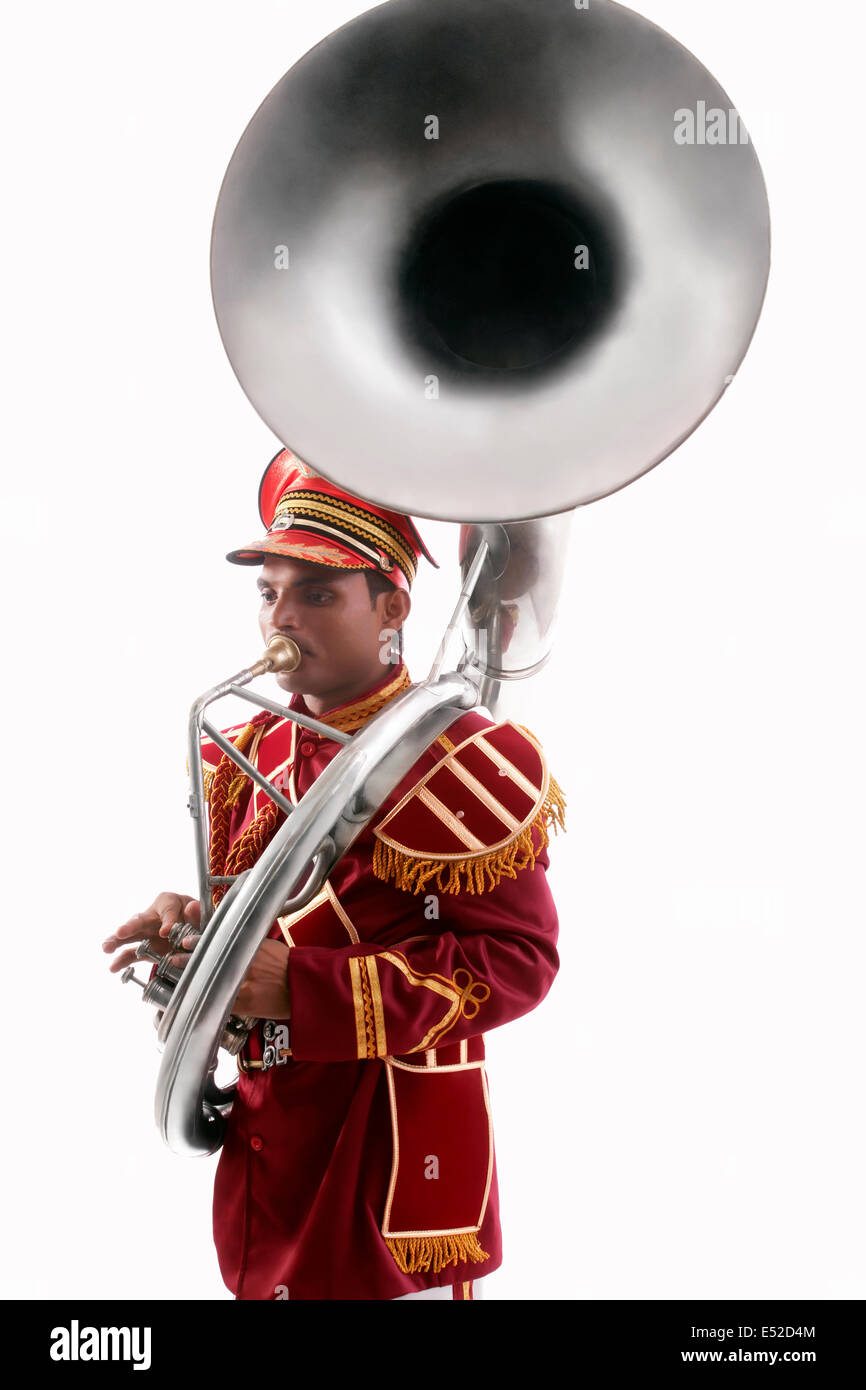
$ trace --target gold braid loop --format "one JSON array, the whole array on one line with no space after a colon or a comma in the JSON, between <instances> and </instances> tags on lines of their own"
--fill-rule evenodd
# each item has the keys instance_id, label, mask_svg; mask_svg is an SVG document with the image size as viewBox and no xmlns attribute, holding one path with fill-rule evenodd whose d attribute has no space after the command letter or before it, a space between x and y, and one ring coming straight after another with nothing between
<instances>
[{"instance_id":1,"label":"gold braid loop","mask_svg":"<svg viewBox=\"0 0 866 1390\"><path fill-rule=\"evenodd\" d=\"M229 838L232 808L236 805L245 784L250 780L225 753L213 773L210 785L210 838L209 871L214 878L244 871L254 863L276 826L279 812L275 803L269 799L229 853ZM233 745L239 753L246 754L259 726L275 720L277 716L263 711L254 717L234 740ZM222 884L214 887L212 897L215 908L230 886Z\"/></svg>"},{"instance_id":2,"label":"gold braid loop","mask_svg":"<svg viewBox=\"0 0 866 1390\"><path fill-rule=\"evenodd\" d=\"M275 830L281 813L275 802L268 798L255 818L232 847L222 872L225 876L239 874L253 866L265 848ZM214 887L214 903L215 907L230 885L223 885Z\"/></svg>"}]
</instances>

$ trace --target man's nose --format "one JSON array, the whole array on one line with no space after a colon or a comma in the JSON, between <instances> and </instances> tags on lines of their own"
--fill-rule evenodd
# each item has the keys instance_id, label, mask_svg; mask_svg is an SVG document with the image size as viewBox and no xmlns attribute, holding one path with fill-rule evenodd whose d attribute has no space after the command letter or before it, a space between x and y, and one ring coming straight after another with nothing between
<instances>
[{"instance_id":1,"label":"man's nose","mask_svg":"<svg viewBox=\"0 0 866 1390\"><path fill-rule=\"evenodd\" d=\"M285 632L289 635L300 626L299 615L299 607L297 597L288 593L279 596L269 610L268 615L270 624L275 631Z\"/></svg>"}]
</instances>

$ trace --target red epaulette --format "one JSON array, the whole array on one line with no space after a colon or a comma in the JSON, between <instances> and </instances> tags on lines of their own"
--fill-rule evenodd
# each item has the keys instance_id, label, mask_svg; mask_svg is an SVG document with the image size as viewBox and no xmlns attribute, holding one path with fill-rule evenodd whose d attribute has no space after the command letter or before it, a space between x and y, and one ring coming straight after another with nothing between
<instances>
[{"instance_id":1,"label":"red epaulette","mask_svg":"<svg viewBox=\"0 0 866 1390\"><path fill-rule=\"evenodd\" d=\"M564 824L565 796L549 771L542 748L530 731L509 721L488 724L453 746L435 767L426 772L374 828L376 842L372 866L377 878L418 894L433 880L439 891L481 893L496 886L503 875L514 879L520 869L534 866L536 855L549 843L548 828L552 824L556 833Z\"/></svg>"}]
</instances>

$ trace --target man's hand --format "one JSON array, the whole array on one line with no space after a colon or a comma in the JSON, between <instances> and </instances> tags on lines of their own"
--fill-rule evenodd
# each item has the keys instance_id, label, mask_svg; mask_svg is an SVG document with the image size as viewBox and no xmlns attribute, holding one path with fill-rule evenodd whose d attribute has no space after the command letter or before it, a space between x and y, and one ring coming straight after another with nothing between
<instances>
[{"instance_id":1,"label":"man's hand","mask_svg":"<svg viewBox=\"0 0 866 1390\"><path fill-rule=\"evenodd\" d=\"M107 953L117 951L129 942L148 941L150 950L157 955L168 954L169 948L166 939L173 924L181 919L196 928L200 923L200 901L189 896L166 892L160 894L146 910L133 916L102 943L102 949ZM136 948L132 947L120 951L108 968L113 974L136 962ZM186 942L192 947L193 941L186 937Z\"/></svg>"},{"instance_id":2,"label":"man's hand","mask_svg":"<svg viewBox=\"0 0 866 1390\"><path fill-rule=\"evenodd\" d=\"M184 920L193 928L200 925L201 909L199 900L175 893L161 893L145 911L132 917L101 944L105 953L119 951L109 968L113 974L136 962L136 948L126 943L147 940L151 951L160 956L168 953L169 947L165 939L175 921ZM287 1019L291 1016L287 977L289 947L282 942L268 939L259 948L233 1005L232 1012L239 1017ZM174 963L181 967L186 964L186 955L174 956ZM186 938L184 944L188 951L195 946L195 938Z\"/></svg>"},{"instance_id":3,"label":"man's hand","mask_svg":"<svg viewBox=\"0 0 866 1390\"><path fill-rule=\"evenodd\" d=\"M290 1018L290 1001L288 988L287 971L290 949L285 943L268 938L262 944L251 962L250 968L233 1004L232 1013L239 1017L253 1017L279 1020Z\"/></svg>"}]
</instances>

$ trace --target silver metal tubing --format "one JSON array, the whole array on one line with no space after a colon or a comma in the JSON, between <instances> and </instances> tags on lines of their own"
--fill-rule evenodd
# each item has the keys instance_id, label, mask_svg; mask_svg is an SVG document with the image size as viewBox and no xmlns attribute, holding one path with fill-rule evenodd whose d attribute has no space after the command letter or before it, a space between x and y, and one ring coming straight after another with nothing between
<instances>
[{"instance_id":1,"label":"silver metal tubing","mask_svg":"<svg viewBox=\"0 0 866 1390\"><path fill-rule=\"evenodd\" d=\"M261 694L233 686L228 693L236 696L271 712L335 742L342 744L350 742L353 735L345 733L311 717L290 709L268 699Z\"/></svg>"},{"instance_id":2,"label":"silver metal tubing","mask_svg":"<svg viewBox=\"0 0 866 1390\"><path fill-rule=\"evenodd\" d=\"M489 550L488 542L483 538L479 543L474 557L465 576L458 599L447 627L441 641L428 676L428 682L437 680L450 644L460 625Z\"/></svg>"},{"instance_id":3,"label":"silver metal tubing","mask_svg":"<svg viewBox=\"0 0 866 1390\"><path fill-rule=\"evenodd\" d=\"M264 791L271 797L285 814L290 815L294 809L292 803L280 793L254 765L242 754L237 751L229 741L206 720L202 720L202 729L216 746L224 753Z\"/></svg>"}]
</instances>

